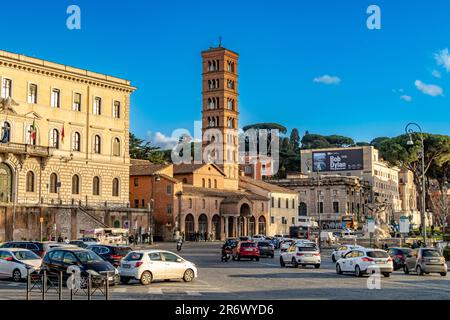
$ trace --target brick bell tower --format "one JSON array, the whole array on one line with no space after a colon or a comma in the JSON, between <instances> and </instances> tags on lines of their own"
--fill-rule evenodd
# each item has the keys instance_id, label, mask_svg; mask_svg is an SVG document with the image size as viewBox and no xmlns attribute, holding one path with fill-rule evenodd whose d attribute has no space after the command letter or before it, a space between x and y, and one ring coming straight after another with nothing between
<instances>
[{"instance_id":1,"label":"brick bell tower","mask_svg":"<svg viewBox=\"0 0 450 320\"><path fill-rule=\"evenodd\" d=\"M207 163L215 163L223 170L226 176L224 186L227 189L237 190L239 178L238 151L238 78L237 68L239 55L233 51L223 48L220 43L217 48L212 48L202 52L203 66L202 78L203 102L202 113L203 161Z\"/></svg>"}]
</instances>

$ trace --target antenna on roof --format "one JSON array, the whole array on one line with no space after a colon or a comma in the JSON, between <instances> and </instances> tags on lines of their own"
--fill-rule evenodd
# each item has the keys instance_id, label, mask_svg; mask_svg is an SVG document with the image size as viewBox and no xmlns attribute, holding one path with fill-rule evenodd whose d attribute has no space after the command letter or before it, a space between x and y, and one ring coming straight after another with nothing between
<instances>
[{"instance_id":1,"label":"antenna on roof","mask_svg":"<svg viewBox=\"0 0 450 320\"><path fill-rule=\"evenodd\" d=\"M218 47L222 47L222 36L219 36L219 43Z\"/></svg>"}]
</instances>

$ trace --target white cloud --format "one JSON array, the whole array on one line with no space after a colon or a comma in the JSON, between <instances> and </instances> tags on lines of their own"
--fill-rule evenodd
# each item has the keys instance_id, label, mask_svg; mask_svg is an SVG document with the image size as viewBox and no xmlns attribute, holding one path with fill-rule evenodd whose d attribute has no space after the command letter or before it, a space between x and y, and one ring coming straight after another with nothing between
<instances>
[{"instance_id":1,"label":"white cloud","mask_svg":"<svg viewBox=\"0 0 450 320\"><path fill-rule=\"evenodd\" d=\"M399 98L407 102L411 102L412 101L412 97L408 95L403 95Z\"/></svg>"},{"instance_id":2,"label":"white cloud","mask_svg":"<svg viewBox=\"0 0 450 320\"><path fill-rule=\"evenodd\" d=\"M436 60L438 65L442 66L445 68L447 72L450 72L450 58L449 49L447 48L440 51L434 55L435 59Z\"/></svg>"},{"instance_id":3,"label":"white cloud","mask_svg":"<svg viewBox=\"0 0 450 320\"><path fill-rule=\"evenodd\" d=\"M151 140L152 144L164 150L171 149L178 144L178 139L174 137L167 136L164 134L160 132L156 132L153 136Z\"/></svg>"},{"instance_id":4,"label":"white cloud","mask_svg":"<svg viewBox=\"0 0 450 320\"><path fill-rule=\"evenodd\" d=\"M336 76L324 75L323 76L314 78L313 81L313 82L318 83L329 85L336 85L340 84L341 80L340 78Z\"/></svg>"},{"instance_id":5,"label":"white cloud","mask_svg":"<svg viewBox=\"0 0 450 320\"><path fill-rule=\"evenodd\" d=\"M430 84L426 84L419 80L416 80L415 82L415 86L416 86L418 90L427 95L433 96L434 97L439 96L443 96L443 89L440 87L436 85Z\"/></svg>"},{"instance_id":6,"label":"white cloud","mask_svg":"<svg viewBox=\"0 0 450 320\"><path fill-rule=\"evenodd\" d=\"M431 73L433 77L438 78L440 79L442 76L441 72L437 70L433 70L432 73Z\"/></svg>"}]
</instances>

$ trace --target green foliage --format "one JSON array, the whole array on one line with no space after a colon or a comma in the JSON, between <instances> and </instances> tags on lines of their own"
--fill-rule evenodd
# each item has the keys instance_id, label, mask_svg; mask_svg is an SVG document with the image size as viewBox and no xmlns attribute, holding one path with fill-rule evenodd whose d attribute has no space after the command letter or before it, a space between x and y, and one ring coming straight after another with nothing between
<instances>
[{"instance_id":1,"label":"green foliage","mask_svg":"<svg viewBox=\"0 0 450 320\"><path fill-rule=\"evenodd\" d=\"M301 141L302 149L309 149L332 148L336 148L347 147L355 144L352 138L347 137L339 135L335 135L325 136L317 134L311 134L308 132L306 132Z\"/></svg>"},{"instance_id":2,"label":"green foliage","mask_svg":"<svg viewBox=\"0 0 450 320\"><path fill-rule=\"evenodd\" d=\"M279 124L275 123L258 123L256 124L248 125L244 127L243 126L243 131L248 131L246 130L253 129L258 130L265 129L269 131L276 129L278 129L281 135L282 134L286 134L287 132L287 128Z\"/></svg>"},{"instance_id":3,"label":"green foliage","mask_svg":"<svg viewBox=\"0 0 450 320\"><path fill-rule=\"evenodd\" d=\"M142 139L137 138L133 133L130 133L129 146L129 153L131 158L134 159L148 160L154 163L161 164L166 162L166 156L164 152L160 151L158 147L153 147L150 142Z\"/></svg>"}]
</instances>

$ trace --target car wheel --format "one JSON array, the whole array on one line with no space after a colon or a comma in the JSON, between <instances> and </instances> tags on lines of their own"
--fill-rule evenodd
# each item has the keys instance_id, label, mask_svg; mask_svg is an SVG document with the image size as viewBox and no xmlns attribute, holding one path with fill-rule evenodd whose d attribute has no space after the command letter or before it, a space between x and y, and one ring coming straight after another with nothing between
<instances>
[{"instance_id":1,"label":"car wheel","mask_svg":"<svg viewBox=\"0 0 450 320\"><path fill-rule=\"evenodd\" d=\"M419 276L423 276L424 274L423 270L420 265L416 267L416 272Z\"/></svg>"},{"instance_id":2,"label":"car wheel","mask_svg":"<svg viewBox=\"0 0 450 320\"><path fill-rule=\"evenodd\" d=\"M285 263L282 257L280 257L280 265L281 267L285 267Z\"/></svg>"},{"instance_id":3,"label":"car wheel","mask_svg":"<svg viewBox=\"0 0 450 320\"><path fill-rule=\"evenodd\" d=\"M241 258L238 254L237 259L239 262L241 259Z\"/></svg>"},{"instance_id":4,"label":"car wheel","mask_svg":"<svg viewBox=\"0 0 450 320\"><path fill-rule=\"evenodd\" d=\"M146 272L143 272L140 279L140 283L143 285L149 285L152 281L152 274L148 271L144 271Z\"/></svg>"},{"instance_id":5,"label":"car wheel","mask_svg":"<svg viewBox=\"0 0 450 320\"><path fill-rule=\"evenodd\" d=\"M127 277L120 277L120 282L123 284L128 284L130 282L131 278Z\"/></svg>"},{"instance_id":6,"label":"car wheel","mask_svg":"<svg viewBox=\"0 0 450 320\"><path fill-rule=\"evenodd\" d=\"M441 272L440 275L444 277L447 276L447 272Z\"/></svg>"},{"instance_id":7,"label":"car wheel","mask_svg":"<svg viewBox=\"0 0 450 320\"><path fill-rule=\"evenodd\" d=\"M406 264L405 266L404 264L403 270L405 274L409 274L409 269Z\"/></svg>"},{"instance_id":8,"label":"car wheel","mask_svg":"<svg viewBox=\"0 0 450 320\"><path fill-rule=\"evenodd\" d=\"M273 253L271 256L272 260L274 257Z\"/></svg>"},{"instance_id":9,"label":"car wheel","mask_svg":"<svg viewBox=\"0 0 450 320\"><path fill-rule=\"evenodd\" d=\"M256 258L255 258L257 262L261 259L258 257Z\"/></svg>"},{"instance_id":10,"label":"car wheel","mask_svg":"<svg viewBox=\"0 0 450 320\"><path fill-rule=\"evenodd\" d=\"M340 275L342 274L342 272L341 268L339 264L336 264L336 273Z\"/></svg>"},{"instance_id":11,"label":"car wheel","mask_svg":"<svg viewBox=\"0 0 450 320\"><path fill-rule=\"evenodd\" d=\"M233 261L236 261L236 256L233 255L232 258Z\"/></svg>"},{"instance_id":12,"label":"car wheel","mask_svg":"<svg viewBox=\"0 0 450 320\"><path fill-rule=\"evenodd\" d=\"M319 269L320 268L320 264L316 264L315 266L314 264L315 269Z\"/></svg>"},{"instance_id":13,"label":"car wheel","mask_svg":"<svg viewBox=\"0 0 450 320\"><path fill-rule=\"evenodd\" d=\"M336 261L336 259L333 253L332 258L332 262L335 263Z\"/></svg>"},{"instance_id":14,"label":"car wheel","mask_svg":"<svg viewBox=\"0 0 450 320\"><path fill-rule=\"evenodd\" d=\"M298 268L298 263L295 258L292 258L292 265L294 268Z\"/></svg>"},{"instance_id":15,"label":"car wheel","mask_svg":"<svg viewBox=\"0 0 450 320\"><path fill-rule=\"evenodd\" d=\"M12 274L12 279L16 282L17 282L21 281L22 277L20 270L16 269L15 269Z\"/></svg>"},{"instance_id":16,"label":"car wheel","mask_svg":"<svg viewBox=\"0 0 450 320\"><path fill-rule=\"evenodd\" d=\"M360 267L357 265L355 268L355 273L356 277L361 277L362 275L362 273Z\"/></svg>"},{"instance_id":17,"label":"car wheel","mask_svg":"<svg viewBox=\"0 0 450 320\"><path fill-rule=\"evenodd\" d=\"M383 276L387 278L390 277L391 273L383 273Z\"/></svg>"},{"instance_id":18,"label":"car wheel","mask_svg":"<svg viewBox=\"0 0 450 320\"><path fill-rule=\"evenodd\" d=\"M194 276L194 271L191 269L187 269L184 274L183 279L185 282L189 282L193 281L195 274Z\"/></svg>"}]
</instances>

